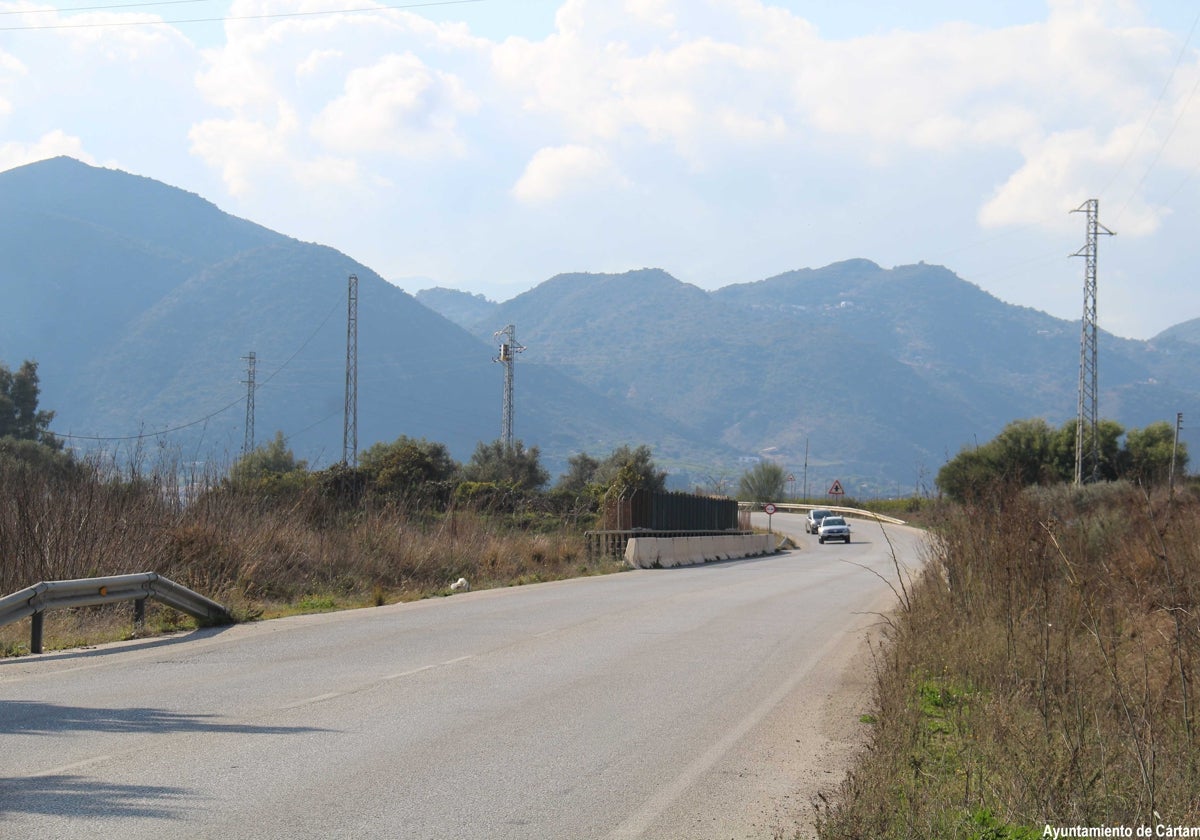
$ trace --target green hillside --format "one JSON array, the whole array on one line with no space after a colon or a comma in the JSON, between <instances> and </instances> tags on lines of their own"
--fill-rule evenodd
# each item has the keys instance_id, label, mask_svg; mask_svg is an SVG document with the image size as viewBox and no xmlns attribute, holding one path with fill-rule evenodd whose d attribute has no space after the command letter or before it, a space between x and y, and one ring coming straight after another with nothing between
<instances>
[{"instance_id":1,"label":"green hillside","mask_svg":"<svg viewBox=\"0 0 1200 840\"><path fill-rule=\"evenodd\" d=\"M357 377L359 448L403 434L445 442L460 460L469 457L477 442L500 436L502 370L491 362L495 348L454 325L343 253L287 237L225 214L204 199L153 181L60 158L0 173L0 214L7 222L0 236L6 258L0 266L0 290L11 303L0 312L0 359L14 366L27 357L39 361L43 405L58 412L53 429L80 451L100 449L122 458L164 450L188 460L226 465L240 453L244 437L247 353L257 354L255 432L260 441L282 429L298 456L322 466L341 459L345 399L348 274L359 277ZM553 470L582 447L595 451L657 435L681 457L706 448L661 429L659 423L603 400L555 370L528 365L519 368L518 436L542 447Z\"/></svg>"}]
</instances>

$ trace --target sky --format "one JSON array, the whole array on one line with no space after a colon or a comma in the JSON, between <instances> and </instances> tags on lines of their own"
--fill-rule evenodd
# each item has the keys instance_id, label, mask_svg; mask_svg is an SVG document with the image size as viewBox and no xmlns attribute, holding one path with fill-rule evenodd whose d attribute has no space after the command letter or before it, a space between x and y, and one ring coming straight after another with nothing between
<instances>
[{"instance_id":1,"label":"sky","mask_svg":"<svg viewBox=\"0 0 1200 840\"><path fill-rule=\"evenodd\" d=\"M1196 282L1200 207L1200 6L1180 0L911 0L474 0L381 4L366 0L78 0L55 6L32 0L0 0L0 170L61 154L157 179L201 195L225 210L291 236L336 247L409 291L443 285L505 301L560 273L662 268L683 281L709 289L862 257L888 267L924 262L943 265L1002 300L1078 321L1083 310L1085 215L1070 212L1098 198L1100 223L1117 235L1099 241L1097 305L1101 329L1143 340L1174 324L1200 317L1200 283Z\"/></svg>"}]
</instances>

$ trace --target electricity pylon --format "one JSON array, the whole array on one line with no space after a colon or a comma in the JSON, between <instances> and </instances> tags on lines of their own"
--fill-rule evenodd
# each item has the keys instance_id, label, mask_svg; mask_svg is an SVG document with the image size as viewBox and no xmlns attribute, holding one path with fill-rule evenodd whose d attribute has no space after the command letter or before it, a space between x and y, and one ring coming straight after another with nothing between
<instances>
[{"instance_id":1,"label":"electricity pylon","mask_svg":"<svg viewBox=\"0 0 1200 840\"><path fill-rule=\"evenodd\" d=\"M343 464L353 467L357 466L357 331L358 279L354 273L348 276L348 302L344 428L343 439Z\"/></svg>"},{"instance_id":2,"label":"electricity pylon","mask_svg":"<svg viewBox=\"0 0 1200 840\"><path fill-rule=\"evenodd\" d=\"M1085 257L1084 307L1081 331L1075 470L1074 483L1079 486L1085 480L1094 481L1099 478L1100 460L1097 405L1098 401L1097 300L1097 241L1099 235L1116 235L1098 222L1098 199L1090 199L1073 212L1087 212L1087 240L1084 248L1072 255Z\"/></svg>"},{"instance_id":3,"label":"electricity pylon","mask_svg":"<svg viewBox=\"0 0 1200 840\"><path fill-rule=\"evenodd\" d=\"M509 325L494 334L494 338L501 339L498 356L493 357L493 361L503 364L505 368L503 403L502 432L501 436L506 451L512 451L514 444L513 419L513 389L515 356L527 349L515 340L515 325Z\"/></svg>"},{"instance_id":4,"label":"electricity pylon","mask_svg":"<svg viewBox=\"0 0 1200 840\"><path fill-rule=\"evenodd\" d=\"M253 350L242 360L247 361L247 377L244 382L247 386L246 408L244 432L243 457L253 451L255 444L255 394L256 354Z\"/></svg>"}]
</instances>

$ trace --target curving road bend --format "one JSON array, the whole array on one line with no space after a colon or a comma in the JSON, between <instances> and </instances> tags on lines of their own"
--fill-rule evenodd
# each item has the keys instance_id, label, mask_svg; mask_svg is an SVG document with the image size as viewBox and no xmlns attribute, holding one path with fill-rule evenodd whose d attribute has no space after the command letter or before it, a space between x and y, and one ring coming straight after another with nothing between
<instances>
[{"instance_id":1,"label":"curving road bend","mask_svg":"<svg viewBox=\"0 0 1200 840\"><path fill-rule=\"evenodd\" d=\"M636 571L329 615L300 617L0 662L0 836L18 838L293 838L766 838L808 817L814 792L836 785L859 733L856 722L869 700L869 669L862 656L864 629L895 602L893 554L910 569L920 564L922 539L917 530L856 522L852 544L820 546L803 532L800 515L775 514L772 527L795 535L802 549L771 557L676 569Z\"/></svg>"}]
</instances>

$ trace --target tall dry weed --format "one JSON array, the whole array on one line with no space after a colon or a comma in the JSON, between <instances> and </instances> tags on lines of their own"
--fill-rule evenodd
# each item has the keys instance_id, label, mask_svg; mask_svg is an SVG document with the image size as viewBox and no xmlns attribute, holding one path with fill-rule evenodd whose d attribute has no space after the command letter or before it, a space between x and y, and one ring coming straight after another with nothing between
<instances>
[{"instance_id":1,"label":"tall dry weed","mask_svg":"<svg viewBox=\"0 0 1200 840\"><path fill-rule=\"evenodd\" d=\"M431 510L400 502L372 502L352 506L311 486L272 496L241 493L214 479L194 476L183 482L169 478L113 477L89 466L66 475L48 475L0 460L0 572L0 596L41 581L155 571L251 616L316 594L329 595L342 604L373 604L446 592L450 582L465 575L475 588L554 579L612 567L606 560L590 565L584 556L582 531L575 515L518 509L497 514L469 507Z\"/></svg>"},{"instance_id":2,"label":"tall dry weed","mask_svg":"<svg viewBox=\"0 0 1200 840\"><path fill-rule=\"evenodd\" d=\"M974 504L950 510L932 531L929 561L907 611L896 618L892 636L878 652L877 723L871 747L841 792L838 804L821 815L821 837L1039 837L1045 825L1107 825L1200 824L1200 779L1197 774L1195 676L1200 654L1200 606L1196 584L1200 570L1200 504L1192 494L1150 494L1130 484L1082 489L999 490Z\"/></svg>"}]
</instances>

